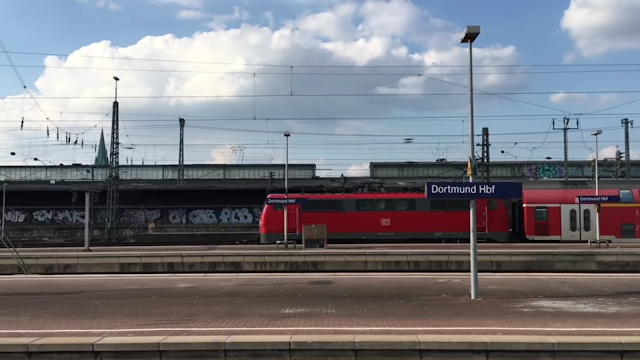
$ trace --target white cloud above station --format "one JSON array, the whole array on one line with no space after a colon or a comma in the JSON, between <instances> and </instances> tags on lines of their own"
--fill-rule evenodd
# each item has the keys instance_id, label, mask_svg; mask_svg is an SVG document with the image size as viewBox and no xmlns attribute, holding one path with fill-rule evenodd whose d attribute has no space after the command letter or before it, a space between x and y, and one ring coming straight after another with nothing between
<instances>
[{"instance_id":1,"label":"white cloud above station","mask_svg":"<svg viewBox=\"0 0 640 360\"><path fill-rule=\"evenodd\" d=\"M137 144L140 149L153 141L158 147L148 150L157 152L161 142L176 143L177 116L187 117L187 145L203 135L212 145L208 150L203 143L198 152L186 153L189 162L228 161L229 146L250 142L247 137L267 137L266 126L273 132L338 132L355 124L348 121L299 121L300 117L348 118L393 115L400 111L414 113L466 108L466 97L445 95L465 92L466 77L456 75L462 69L442 66L467 65L467 50L458 43L462 27L440 19L406 0L379 1L373 0L360 3L341 2L323 11L297 16L274 28L253 24L240 7L230 16L243 24L226 29L224 18L217 24L200 12L201 1L173 0L151 0L155 2L180 6L183 18L202 20L214 29L185 37L170 35L148 36L131 45L119 47L108 41L95 42L78 49L65 58L50 56L45 59L46 68L35 83L34 93L50 118L69 113L53 123L30 101L24 101L22 93L0 101L0 108L9 109L16 119L23 115L28 126L79 130L95 126L107 113L113 94L113 75L120 76L119 89L123 143ZM474 64L488 66L483 72L498 72L499 66L519 64L519 53L514 45L491 45L474 49ZM495 74L475 76L475 87L488 92L517 91L527 87L529 78L525 75ZM194 117L211 120L196 125L244 129L253 133L210 131L194 128ZM252 149L244 152L244 163L270 161L266 151ZM61 151L39 155L54 163L71 161ZM441 96L378 96L382 94L408 94L412 93L445 94ZM430 68L362 68L369 65L382 66L434 66ZM419 73L463 86L455 86L415 74ZM267 118L290 118L265 124ZM488 101L488 97L478 97L477 102ZM153 123L154 119L176 121ZM273 137L282 143L281 136L274 133ZM309 96L314 94L343 96ZM253 118L257 121L235 121ZM133 59L168 60L155 61Z\"/></svg>"},{"instance_id":2,"label":"white cloud above station","mask_svg":"<svg viewBox=\"0 0 640 360\"><path fill-rule=\"evenodd\" d=\"M608 52L630 50L640 50L640 42L637 41L637 37L640 33L640 23L637 18L640 13L640 1L634 0L571 0L570 5L565 11L561 21L561 28L567 32L574 42L577 53L585 57L594 57Z\"/></svg>"},{"instance_id":3,"label":"white cloud above station","mask_svg":"<svg viewBox=\"0 0 640 360\"><path fill-rule=\"evenodd\" d=\"M611 160L615 159L616 151L621 150L619 151L624 151L624 147L616 147L614 144L613 146L609 146L599 150L599 155L597 159L602 160L606 159ZM630 156L631 160L636 160L640 159L640 152L634 150L630 150ZM586 158L591 161L594 157L593 153ZM624 161L624 154L623 159Z\"/></svg>"},{"instance_id":4,"label":"white cloud above station","mask_svg":"<svg viewBox=\"0 0 640 360\"><path fill-rule=\"evenodd\" d=\"M550 95L549 100L552 103L578 106L585 107L600 107L612 104L619 100L617 94L594 94L574 93L562 92L561 92Z\"/></svg>"}]
</instances>

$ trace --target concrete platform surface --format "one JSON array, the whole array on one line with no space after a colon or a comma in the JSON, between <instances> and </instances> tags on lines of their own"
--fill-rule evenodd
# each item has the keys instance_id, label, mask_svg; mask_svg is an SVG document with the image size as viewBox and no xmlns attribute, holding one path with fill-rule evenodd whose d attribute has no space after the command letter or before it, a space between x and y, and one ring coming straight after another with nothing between
<instances>
[{"instance_id":1,"label":"concrete platform surface","mask_svg":"<svg viewBox=\"0 0 640 360\"><path fill-rule=\"evenodd\" d=\"M490 274L480 276L480 300L468 299L469 282L467 275L417 273L409 274L336 274L223 274L101 276L10 276L0 278L0 336L38 337L70 335L88 337L143 335L150 336L221 335L333 335L337 334L360 335L515 335L640 336L640 275Z\"/></svg>"},{"instance_id":2,"label":"concrete platform surface","mask_svg":"<svg viewBox=\"0 0 640 360\"><path fill-rule=\"evenodd\" d=\"M81 248L67 247L63 248L51 247L18 249L19 253L24 255L39 254L78 254L87 256L105 254L129 254L133 253L148 254L155 254L159 253L168 254L216 253L277 252L299 252L303 251L316 253L321 252L401 252L414 251L443 252L452 253L469 251L469 244L329 244L326 249L303 250L299 244L296 249L290 246L287 250L282 245L278 248L274 245L205 245L183 246L125 246L91 247L91 251L87 252ZM482 243L478 245L479 252L489 252L493 253L504 252L551 252L555 253L566 252L625 252L640 253L640 243L627 243L611 244L608 248L603 245L597 248L594 243L590 249L586 243L555 243L489 244ZM11 251L1 248L0 255L9 255Z\"/></svg>"}]
</instances>

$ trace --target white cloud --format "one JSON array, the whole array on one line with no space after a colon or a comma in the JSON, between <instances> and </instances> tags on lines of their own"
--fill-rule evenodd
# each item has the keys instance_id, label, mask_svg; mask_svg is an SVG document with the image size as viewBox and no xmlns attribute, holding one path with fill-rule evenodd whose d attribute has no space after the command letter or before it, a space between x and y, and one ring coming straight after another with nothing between
<instances>
[{"instance_id":1,"label":"white cloud","mask_svg":"<svg viewBox=\"0 0 640 360\"><path fill-rule=\"evenodd\" d=\"M222 30L226 29L227 22L234 20L248 20L250 17L247 11L242 11L239 7L235 6L233 13L229 14L213 15L212 18L214 19L206 24L212 29L215 30Z\"/></svg>"},{"instance_id":2,"label":"white cloud","mask_svg":"<svg viewBox=\"0 0 640 360\"><path fill-rule=\"evenodd\" d=\"M313 33L331 40L339 40L353 38L356 34L356 29L351 20L358 8L357 4L353 3L345 3L337 6L332 9L318 13L300 17L296 22L290 25L295 26L302 30Z\"/></svg>"},{"instance_id":3,"label":"white cloud","mask_svg":"<svg viewBox=\"0 0 640 360\"><path fill-rule=\"evenodd\" d=\"M640 22L636 20L640 11L640 1L636 0L572 0L565 12L560 25L570 36L574 41L576 50L581 56L591 57L613 51L634 50L640 50L640 42L636 41L640 33Z\"/></svg>"},{"instance_id":4,"label":"white cloud","mask_svg":"<svg viewBox=\"0 0 640 360\"><path fill-rule=\"evenodd\" d=\"M617 147L615 145L613 146L605 147L599 151L598 160L610 159L615 159L616 151L618 150L622 151L625 149ZM632 160L640 158L640 151L630 150L630 156ZM589 160L593 159L594 155L593 153L586 158ZM623 159L624 161L624 154Z\"/></svg>"},{"instance_id":5,"label":"white cloud","mask_svg":"<svg viewBox=\"0 0 640 360\"><path fill-rule=\"evenodd\" d=\"M359 164L350 166L347 170L345 174L345 176L352 177L364 177L369 176L369 163L365 163L363 164Z\"/></svg>"},{"instance_id":6,"label":"white cloud","mask_svg":"<svg viewBox=\"0 0 640 360\"><path fill-rule=\"evenodd\" d=\"M611 104L618 100L618 96L614 94L604 94L598 95L592 94L566 93L561 91L561 92L550 95L549 100L551 103L581 106L586 107L597 107Z\"/></svg>"},{"instance_id":7,"label":"white cloud","mask_svg":"<svg viewBox=\"0 0 640 360\"><path fill-rule=\"evenodd\" d=\"M360 118L416 114L465 108L467 103L459 96L372 96L381 93L465 93L463 88L414 75L418 71L439 79L464 85L467 77L454 75L461 70L453 68L403 69L358 68L353 65L425 66L430 65L467 65L466 49L458 43L462 27L437 19L406 1L370 1L357 6L344 2L333 7L324 17L337 20L322 27L313 24L321 12L295 17L277 29L247 23L225 30L228 20L247 20L246 13L237 8L214 24L216 29L181 38L171 35L144 37L136 43L120 47L105 41L88 44L64 58L46 57L45 67L32 89L50 122L30 100L25 101L18 89L16 96L0 100L0 108L13 113L16 124L23 115L26 127L34 128L34 134L1 133L0 139L21 146L20 151L55 162L91 161L96 154L91 150L61 145L51 136L44 151L44 126L78 132L94 127L109 129L109 117L104 116L111 105L114 89L113 75L118 75L121 119L121 143L136 145L136 159L147 150L147 163L164 159L173 163L177 160L177 117L186 117L186 162L225 161L236 162L225 144L245 145L244 163L268 162L272 153L283 154L282 130L292 131L292 161L310 163L320 159L330 162L346 154L337 154L325 140L294 133L347 133L395 131L391 123L378 122L374 125L363 120L344 121L331 118ZM515 47L495 45L475 48L476 65L517 65L518 53ZM520 90L528 84L524 75L476 75L476 87L489 92ZM326 165L335 172L344 173L352 165L367 162L357 156L347 156L352 162L343 166ZM93 130L80 136L88 144L97 144L99 132ZM432 28L427 38L407 24ZM299 96L312 94L362 94L371 96ZM166 1L174 4L195 7L200 2ZM317 121L297 121L301 117L322 117ZM278 64L282 67L265 67L247 64ZM306 68L299 65L334 66L326 68ZM398 13L380 14L371 9L394 12L397 6ZM246 132L223 131L219 128L235 128ZM495 101L488 97L478 97L478 102ZM133 59L163 59L171 61L142 61ZM356 30L352 35L346 30L349 26ZM272 97L251 97L256 95L279 95ZM31 148L26 138L33 138ZM318 71L325 75L309 75ZM266 122L266 118L282 120Z\"/></svg>"},{"instance_id":8,"label":"white cloud","mask_svg":"<svg viewBox=\"0 0 640 360\"><path fill-rule=\"evenodd\" d=\"M159 4L167 4L190 8L202 8L204 5L204 0L150 0L153 2Z\"/></svg>"},{"instance_id":9,"label":"white cloud","mask_svg":"<svg viewBox=\"0 0 640 360\"><path fill-rule=\"evenodd\" d=\"M119 10L121 10L123 7L120 5L111 0L95 0L95 6L99 8L102 8L114 11ZM75 0L78 2L86 4L88 3L88 0Z\"/></svg>"},{"instance_id":10,"label":"white cloud","mask_svg":"<svg viewBox=\"0 0 640 360\"><path fill-rule=\"evenodd\" d=\"M177 12L176 17L179 19L200 19L209 17L212 16L204 12L197 10L186 9L182 9Z\"/></svg>"}]
</instances>

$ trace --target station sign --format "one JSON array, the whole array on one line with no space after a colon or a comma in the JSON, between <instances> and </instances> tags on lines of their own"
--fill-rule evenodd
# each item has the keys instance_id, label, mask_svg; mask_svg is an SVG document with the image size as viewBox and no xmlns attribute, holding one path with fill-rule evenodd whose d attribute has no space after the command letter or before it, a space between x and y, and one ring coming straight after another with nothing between
<instances>
[{"instance_id":1,"label":"station sign","mask_svg":"<svg viewBox=\"0 0 640 360\"><path fill-rule=\"evenodd\" d=\"M498 199L517 199L522 198L522 184L517 182L429 182L425 182L425 194L426 198L441 199L485 199L489 198Z\"/></svg>"},{"instance_id":2,"label":"station sign","mask_svg":"<svg viewBox=\"0 0 640 360\"><path fill-rule=\"evenodd\" d=\"M305 203L307 199L303 198L267 198L266 200L266 204L269 205L300 205Z\"/></svg>"},{"instance_id":3,"label":"station sign","mask_svg":"<svg viewBox=\"0 0 640 360\"><path fill-rule=\"evenodd\" d=\"M620 201L620 197L618 196L577 196L576 198L576 202L582 204L592 204L597 203L595 204L604 203L619 203Z\"/></svg>"}]
</instances>

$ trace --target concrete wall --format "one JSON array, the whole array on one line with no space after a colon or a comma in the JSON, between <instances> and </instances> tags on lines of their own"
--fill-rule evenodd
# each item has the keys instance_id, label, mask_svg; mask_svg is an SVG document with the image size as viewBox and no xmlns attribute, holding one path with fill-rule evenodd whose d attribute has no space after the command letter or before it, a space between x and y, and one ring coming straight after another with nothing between
<instances>
[{"instance_id":1,"label":"concrete wall","mask_svg":"<svg viewBox=\"0 0 640 360\"><path fill-rule=\"evenodd\" d=\"M189 207L185 206L153 207L123 207L119 212L119 219L120 229L127 235L147 231L147 225L152 222L156 225L155 232L163 233L203 233L253 231L257 233L262 206L258 204L254 206L203 206ZM85 209L64 207L24 207L22 208L7 208L5 212L5 227L7 235L14 241L83 239L84 234L84 225L86 221ZM101 237L105 222L106 212L104 208L95 208L96 217L94 224L94 237Z\"/></svg>"},{"instance_id":2,"label":"concrete wall","mask_svg":"<svg viewBox=\"0 0 640 360\"><path fill-rule=\"evenodd\" d=\"M164 206L148 207L122 207L119 212L119 223L123 225L155 223L157 225L245 225L258 224L262 210L262 204L256 204L252 206L174 206L168 207ZM6 208L5 213L5 226L9 228L17 226L82 225L87 221L84 209L79 207L75 208L62 207L54 208L34 207L36 208ZM104 225L106 214L105 208L95 208L95 222L96 226Z\"/></svg>"},{"instance_id":3,"label":"concrete wall","mask_svg":"<svg viewBox=\"0 0 640 360\"><path fill-rule=\"evenodd\" d=\"M124 252L54 253L23 252L21 257L32 274L141 273L224 272L321 272L365 271L369 272L416 271L450 272L469 271L469 256L462 251L439 252L435 251L348 251L326 250L250 251L175 251L149 252L129 251ZM558 253L538 251L522 251L502 252L482 251L478 257L478 267L480 271L495 272L590 272L637 273L640 269L640 250L619 252L612 251L595 253L590 251L575 251ZM22 272L13 256L5 252L0 255L0 274L18 274Z\"/></svg>"},{"instance_id":4,"label":"concrete wall","mask_svg":"<svg viewBox=\"0 0 640 360\"><path fill-rule=\"evenodd\" d=\"M133 337L90 337L0 338L0 358L4 360L45 360L54 359L77 360L116 359L173 360L200 359L204 360L225 359L243 360L294 359L324 360L329 359L352 360L359 359L410 360L433 359L487 360L535 359L543 360L568 359L631 360L640 359L640 337L531 336L433 335L284 335L261 336L239 335L235 336L167 336Z\"/></svg>"}]
</instances>

